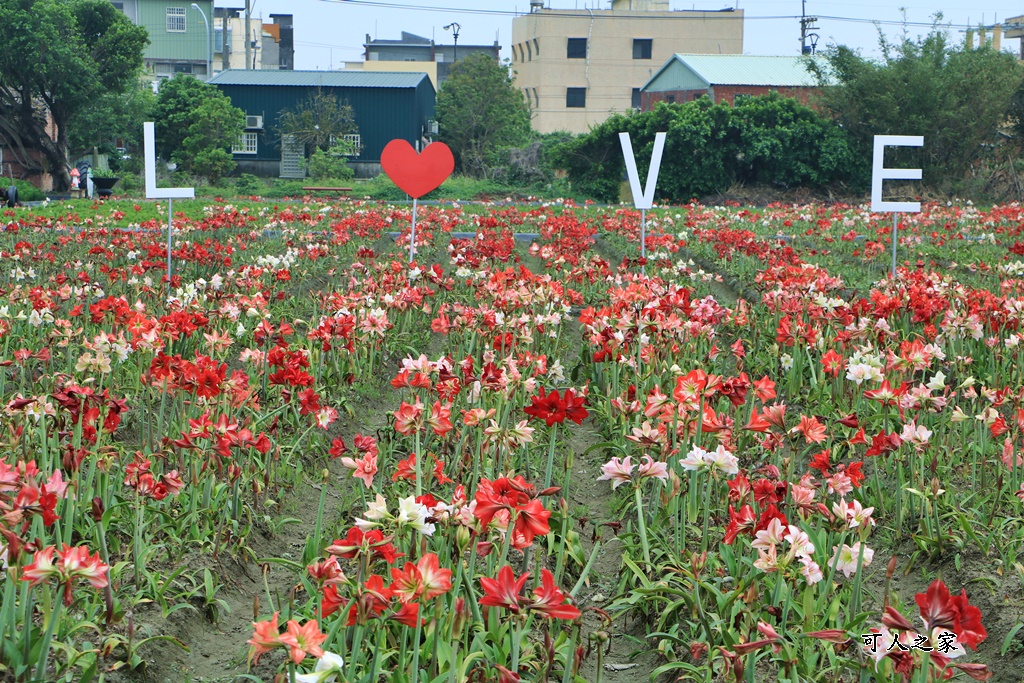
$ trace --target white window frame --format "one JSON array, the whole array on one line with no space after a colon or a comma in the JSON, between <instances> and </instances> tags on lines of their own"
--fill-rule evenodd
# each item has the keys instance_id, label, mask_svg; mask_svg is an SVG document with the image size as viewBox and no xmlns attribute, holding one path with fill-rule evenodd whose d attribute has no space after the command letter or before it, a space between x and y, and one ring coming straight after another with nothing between
<instances>
[{"instance_id":1,"label":"white window frame","mask_svg":"<svg viewBox=\"0 0 1024 683\"><path fill-rule=\"evenodd\" d=\"M258 132L244 132L239 137L235 144L232 145L232 154L249 154L254 155L258 153Z\"/></svg>"},{"instance_id":2,"label":"white window frame","mask_svg":"<svg viewBox=\"0 0 1024 683\"><path fill-rule=\"evenodd\" d=\"M341 136L343 141L351 143L352 145L353 152L347 156L358 157L362 152L361 134L346 134Z\"/></svg>"},{"instance_id":3,"label":"white window frame","mask_svg":"<svg viewBox=\"0 0 1024 683\"><path fill-rule=\"evenodd\" d=\"M361 154L362 150L361 134L346 134L339 137L341 141L352 143L353 148L353 152L344 156L357 157ZM331 135L329 139L330 145L334 146L339 140L337 136Z\"/></svg>"},{"instance_id":4,"label":"white window frame","mask_svg":"<svg viewBox=\"0 0 1024 683\"><path fill-rule=\"evenodd\" d=\"M166 28L167 32L176 33L183 33L187 32L186 16L186 12L185 8L179 7L166 7Z\"/></svg>"}]
</instances>

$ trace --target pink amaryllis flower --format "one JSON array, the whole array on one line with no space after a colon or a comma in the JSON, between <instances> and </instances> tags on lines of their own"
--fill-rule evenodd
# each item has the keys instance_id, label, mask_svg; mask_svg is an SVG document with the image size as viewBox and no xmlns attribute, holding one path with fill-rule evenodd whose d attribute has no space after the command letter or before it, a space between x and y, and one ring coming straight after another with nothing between
<instances>
[{"instance_id":1,"label":"pink amaryllis flower","mask_svg":"<svg viewBox=\"0 0 1024 683\"><path fill-rule=\"evenodd\" d=\"M24 567L21 579L28 582L31 587L55 577L63 587L65 605L70 606L72 602L72 587L75 579L84 579L97 589L105 588L108 584L108 574L109 566L103 563L98 552L91 555L87 546L71 547L65 544L59 552L54 546L46 547L34 554L32 563Z\"/></svg>"},{"instance_id":2,"label":"pink amaryllis flower","mask_svg":"<svg viewBox=\"0 0 1024 683\"><path fill-rule=\"evenodd\" d=\"M615 456L601 467L603 474L597 478L597 481L607 480L612 482L612 486L613 490L624 483L630 482L632 478L632 472L635 467L631 462L631 458L628 456L622 459Z\"/></svg>"},{"instance_id":3,"label":"pink amaryllis flower","mask_svg":"<svg viewBox=\"0 0 1024 683\"><path fill-rule=\"evenodd\" d=\"M352 470L352 477L361 479L364 483L367 489L372 487L374 476L378 471L377 463L378 455L374 450L366 453L363 457L356 459L349 457L342 457L340 461L343 467Z\"/></svg>"},{"instance_id":4,"label":"pink amaryllis flower","mask_svg":"<svg viewBox=\"0 0 1024 683\"><path fill-rule=\"evenodd\" d=\"M296 620L289 620L287 624L286 632L280 636L280 642L289 650L289 658L296 664L300 664L307 655L319 658L324 656L324 652L320 645L326 640L327 635L321 632L317 620L310 620L300 626Z\"/></svg>"},{"instance_id":5,"label":"pink amaryllis flower","mask_svg":"<svg viewBox=\"0 0 1024 683\"><path fill-rule=\"evenodd\" d=\"M637 474L640 479L651 478L656 478L666 482L669 478L667 464L663 462L653 460L649 455L643 456L641 464L639 465Z\"/></svg>"}]
</instances>

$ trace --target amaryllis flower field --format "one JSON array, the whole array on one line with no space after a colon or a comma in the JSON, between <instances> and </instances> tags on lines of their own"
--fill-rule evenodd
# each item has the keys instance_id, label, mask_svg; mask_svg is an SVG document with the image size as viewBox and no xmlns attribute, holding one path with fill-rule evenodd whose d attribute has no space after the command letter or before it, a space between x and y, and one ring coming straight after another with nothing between
<instances>
[{"instance_id":1,"label":"amaryllis flower field","mask_svg":"<svg viewBox=\"0 0 1024 683\"><path fill-rule=\"evenodd\" d=\"M5 211L0 238L0 681L271 681L301 683L669 682L1022 680L1024 669L1024 208L926 204L921 214L901 216L897 278L889 273L891 217L850 205L676 206L647 212L646 260L639 257L640 212L562 202L422 205L410 264L408 204L219 201L175 203L172 276L167 279L165 204L123 202L54 204Z\"/></svg>"}]
</instances>

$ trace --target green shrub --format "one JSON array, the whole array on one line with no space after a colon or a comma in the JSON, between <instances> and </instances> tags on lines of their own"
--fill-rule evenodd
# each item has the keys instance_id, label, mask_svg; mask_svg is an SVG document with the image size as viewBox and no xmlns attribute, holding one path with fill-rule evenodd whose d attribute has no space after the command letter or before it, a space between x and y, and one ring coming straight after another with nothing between
<instances>
[{"instance_id":1,"label":"green shrub","mask_svg":"<svg viewBox=\"0 0 1024 683\"><path fill-rule=\"evenodd\" d=\"M120 194L127 195L134 195L141 194L144 189L144 181L138 173L125 172L121 175L120 186Z\"/></svg>"},{"instance_id":2,"label":"green shrub","mask_svg":"<svg viewBox=\"0 0 1024 683\"><path fill-rule=\"evenodd\" d=\"M562 144L551 151L552 163L566 170L575 189L602 201L618 202L620 184L627 178L618 133L629 132L642 184L645 180L657 132L668 132L656 195L663 200L680 202L726 190L735 182L818 187L848 179L858 166L845 133L835 123L794 100L773 94L748 99L734 107L724 104L713 104L706 98L683 104L659 104L654 111L613 116L590 132Z\"/></svg>"},{"instance_id":3,"label":"green shrub","mask_svg":"<svg viewBox=\"0 0 1024 683\"><path fill-rule=\"evenodd\" d=\"M266 198L278 199L286 197L295 197L304 195L305 193L302 188L309 184L304 180L287 180L277 179L266 189L262 192L262 196Z\"/></svg>"},{"instance_id":4,"label":"green shrub","mask_svg":"<svg viewBox=\"0 0 1024 683\"><path fill-rule=\"evenodd\" d=\"M234 188L238 195L247 196L261 195L267 190L267 186L255 175L247 173L243 173L239 178L235 180Z\"/></svg>"},{"instance_id":5,"label":"green shrub","mask_svg":"<svg viewBox=\"0 0 1024 683\"><path fill-rule=\"evenodd\" d=\"M328 150L316 150L306 163L310 178L321 183L327 179L345 181L352 179L355 175L354 170L349 167L347 163L346 153L350 150L344 145L337 145Z\"/></svg>"},{"instance_id":6,"label":"green shrub","mask_svg":"<svg viewBox=\"0 0 1024 683\"><path fill-rule=\"evenodd\" d=\"M45 194L36 187L27 181L16 178L13 182L18 189L18 198L19 202L34 201L41 201L46 198ZM5 178L0 181L0 185L3 189L3 203L6 204L6 188L10 186L11 182L10 178Z\"/></svg>"}]
</instances>

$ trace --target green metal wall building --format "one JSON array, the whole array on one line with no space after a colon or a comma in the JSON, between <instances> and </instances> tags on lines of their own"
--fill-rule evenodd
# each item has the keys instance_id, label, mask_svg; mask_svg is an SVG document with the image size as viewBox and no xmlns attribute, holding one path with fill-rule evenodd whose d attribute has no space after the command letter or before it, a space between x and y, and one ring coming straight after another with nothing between
<instances>
[{"instance_id":1,"label":"green metal wall building","mask_svg":"<svg viewBox=\"0 0 1024 683\"><path fill-rule=\"evenodd\" d=\"M177 73L192 74L205 80L207 76L208 43L212 40L214 4L212 0L199 0L195 2L206 16L205 23L201 13L192 7L192 0L112 0L112 4L127 15L132 22L148 30L150 43L145 49L143 57L147 71L152 78L171 78ZM211 22L208 30L206 22Z\"/></svg>"},{"instance_id":2,"label":"green metal wall building","mask_svg":"<svg viewBox=\"0 0 1024 683\"><path fill-rule=\"evenodd\" d=\"M426 73L408 73L345 71L284 71L228 70L216 76L210 81L229 97L234 105L246 113L247 131L232 152L240 171L263 176L304 177L299 162L301 150L281 140L277 127L281 112L292 108L320 90L332 94L353 107L359 138L359 154L348 161L359 176L366 177L379 173L381 152L386 144L393 139L404 139L418 149L427 143L435 108L435 91Z\"/></svg>"}]
</instances>

